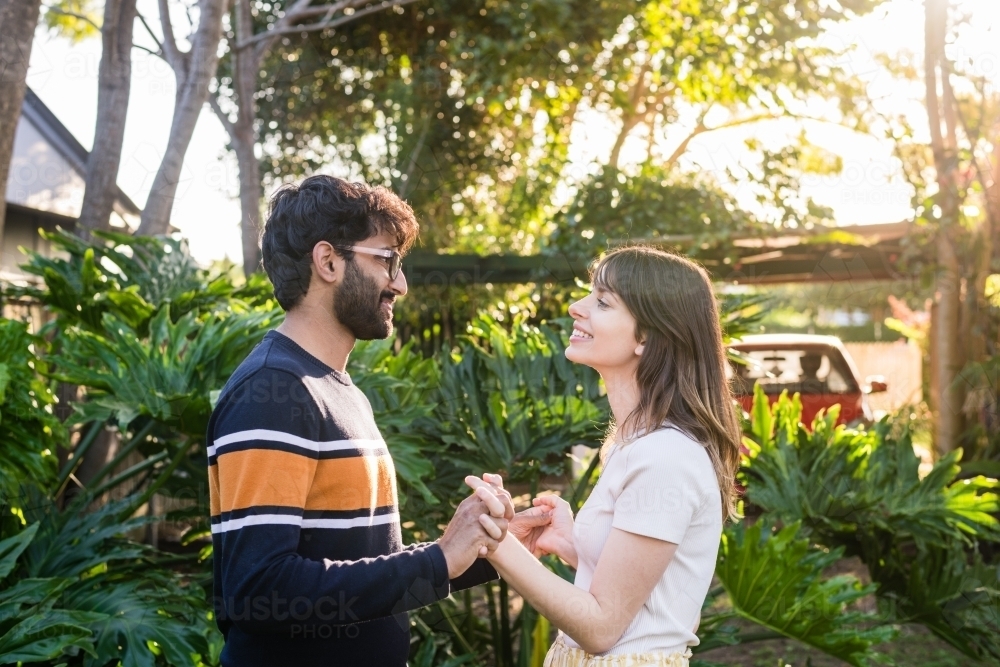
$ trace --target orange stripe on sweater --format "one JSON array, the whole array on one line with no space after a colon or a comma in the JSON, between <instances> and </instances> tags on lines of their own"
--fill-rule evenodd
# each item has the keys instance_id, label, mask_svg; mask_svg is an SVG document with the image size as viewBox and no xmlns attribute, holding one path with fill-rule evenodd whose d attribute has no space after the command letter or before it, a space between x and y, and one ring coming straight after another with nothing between
<instances>
[{"instance_id":1,"label":"orange stripe on sweater","mask_svg":"<svg viewBox=\"0 0 1000 667\"><path fill-rule=\"evenodd\" d=\"M394 467L390 456L364 456L318 460L284 451L253 449L222 454L209 470L212 515L254 506L269 505L303 508L307 510L346 510L373 509L377 507L396 506L397 502Z\"/></svg>"}]
</instances>

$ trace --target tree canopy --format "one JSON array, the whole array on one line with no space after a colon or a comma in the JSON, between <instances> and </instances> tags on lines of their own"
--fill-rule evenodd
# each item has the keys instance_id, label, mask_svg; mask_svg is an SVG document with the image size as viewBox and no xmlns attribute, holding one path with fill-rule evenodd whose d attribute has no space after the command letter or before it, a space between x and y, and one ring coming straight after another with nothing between
<instances>
[{"instance_id":1,"label":"tree canopy","mask_svg":"<svg viewBox=\"0 0 1000 667\"><path fill-rule=\"evenodd\" d=\"M411 201L423 224L422 244L432 249L473 252L533 252L606 247L607 239L627 236L704 231L706 215L723 239L735 230L771 225L806 226L830 221L829 213L789 195L802 172L838 170L836 158L820 155L803 135L795 145L776 151L760 145L748 146L760 160L740 176L753 184L759 206L746 211L723 186L680 159L694 136L717 129L788 116L803 116L807 100L837 100L828 119L851 124L856 81L836 63L838 54L817 39L828 25L870 11L879 1L789 3L770 0L736 3L702 0L640 2L551 0L458 3L446 1L401 7L373 22L358 21L328 32L287 37L263 66L270 82L260 99L264 173L273 182L326 170L388 185ZM629 182L631 220L626 220L611 192L617 183ZM587 156L588 135L598 132L611 144L611 155ZM633 144L645 141L645 155Z\"/></svg>"}]
</instances>

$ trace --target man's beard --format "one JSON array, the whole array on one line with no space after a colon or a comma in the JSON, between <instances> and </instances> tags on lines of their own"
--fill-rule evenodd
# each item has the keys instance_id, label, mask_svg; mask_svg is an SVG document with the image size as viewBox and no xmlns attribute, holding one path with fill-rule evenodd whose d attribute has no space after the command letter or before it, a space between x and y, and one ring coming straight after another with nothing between
<instances>
[{"instance_id":1,"label":"man's beard","mask_svg":"<svg viewBox=\"0 0 1000 667\"><path fill-rule=\"evenodd\" d=\"M396 294L387 290L381 290L376 282L361 271L353 261L347 261L344 278L334 297L334 313L338 320L342 324L359 340L385 339L393 333L392 314L386 315L380 306L383 298L394 300Z\"/></svg>"}]
</instances>

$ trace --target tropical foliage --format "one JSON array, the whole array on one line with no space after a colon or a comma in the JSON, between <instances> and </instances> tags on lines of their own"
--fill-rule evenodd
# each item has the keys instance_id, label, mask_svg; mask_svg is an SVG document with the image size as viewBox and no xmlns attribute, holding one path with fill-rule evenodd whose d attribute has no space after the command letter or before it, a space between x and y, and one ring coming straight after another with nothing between
<instances>
[{"instance_id":1,"label":"tropical foliage","mask_svg":"<svg viewBox=\"0 0 1000 667\"><path fill-rule=\"evenodd\" d=\"M936 462L930 471L921 476L908 431L895 434L886 420L867 431L855 432L836 426L837 409L817 418L809 432L798 425L801 408L796 398L783 397L770 412L763 394L758 393L754 407L753 440L747 440L752 453L745 471L748 482L748 499L765 511L766 515L785 522L801 522L807 535L815 542L860 558L867 567L880 598L886 602L892 618L920 623L970 657L1000 659L1000 591L996 565L987 566L978 552L979 544L999 541L1000 527L995 515L1000 511L997 480L979 476L959 480L961 450L953 451Z\"/></svg>"},{"instance_id":2,"label":"tropical foliage","mask_svg":"<svg viewBox=\"0 0 1000 667\"><path fill-rule=\"evenodd\" d=\"M24 443L21 447L0 446L0 499L14 494L21 482L31 479L43 481L55 479L56 470L56 447L65 440L65 429L54 413L55 397L49 386L40 376L46 371L45 362L37 356L38 350L46 345L45 341L29 334L25 323L0 319L0 347L5 353L0 365L0 443Z\"/></svg>"}]
</instances>

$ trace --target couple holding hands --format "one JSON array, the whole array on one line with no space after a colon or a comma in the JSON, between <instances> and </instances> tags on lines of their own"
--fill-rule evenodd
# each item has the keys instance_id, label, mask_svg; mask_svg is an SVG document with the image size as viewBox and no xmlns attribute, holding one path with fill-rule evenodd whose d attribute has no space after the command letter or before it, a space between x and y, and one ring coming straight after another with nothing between
<instances>
[{"instance_id":1,"label":"couple holding hands","mask_svg":"<svg viewBox=\"0 0 1000 667\"><path fill-rule=\"evenodd\" d=\"M224 386L207 433L216 619L226 641L220 660L224 666L327 665L405 666L410 647L408 612L500 576L560 631L545 660L546 667L686 666L714 569L723 522L734 514L740 430L725 372L725 355L714 294L707 273L689 260L647 247L626 247L607 253L593 268L591 293L569 307L575 325L565 353L569 360L596 368L604 381L614 420L601 453L602 475L575 518L568 503L554 494L536 497L531 508L516 514L499 474L465 479L474 492L460 504L439 541L407 545L402 542L394 466L368 402L345 369L355 342L391 336L394 301L408 292L402 262L419 229L410 207L388 190L315 175L274 194L262 238L263 264L286 318L276 330L268 332ZM577 571L573 584L552 573L537 558L553 553Z\"/></svg>"}]
</instances>

